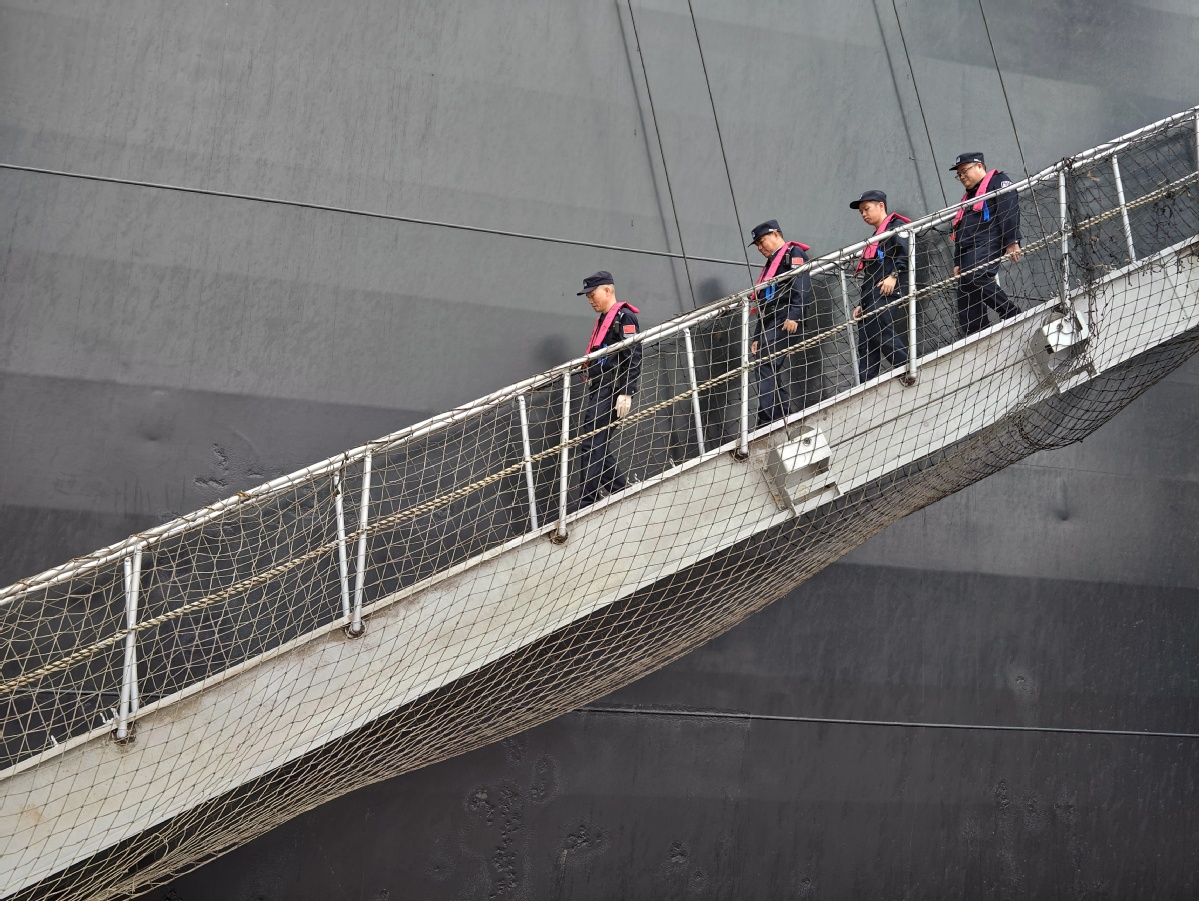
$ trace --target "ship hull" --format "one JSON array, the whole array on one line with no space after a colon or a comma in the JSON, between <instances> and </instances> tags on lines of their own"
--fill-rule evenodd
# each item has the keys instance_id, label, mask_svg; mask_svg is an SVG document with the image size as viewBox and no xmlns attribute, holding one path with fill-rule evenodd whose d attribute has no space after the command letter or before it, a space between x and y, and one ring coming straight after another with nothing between
<instances>
[{"instance_id":1,"label":"ship hull","mask_svg":"<svg viewBox=\"0 0 1199 901\"><path fill-rule=\"evenodd\" d=\"M573 294L582 275L606 267L651 323L744 286L744 268L522 238L556 236L621 246L738 260L745 227L771 216L819 252L864 235L846 200L879 186L908 214L937 208L961 191L943 169L958 151L978 148L1010 174L1029 170L1196 102L1195 10L1170 2L1009 4L959 5L817 4L793 16L779 7L694 3L730 168L727 178L687 4L636 5L638 32L620 4L355 2L300 11L203 2L167 13L149 4L1 3L6 104L0 114L0 162L52 171L0 170L6 246L0 284L0 585L24 577L569 359L590 330L590 313ZM1035 457L900 522L712 645L618 692L609 705L648 711L568 716L511 741L368 788L313 812L170 886L177 898L597 897L1100 894L1129 898L1194 897L1195 741L1093 732L1194 733L1198 494L1193 452L1199 378L1193 361L1082 445ZM971 730L895 729L889 721L971 724ZM1078 728L1078 733L996 731L993 726ZM478 225L518 236L463 231L429 223ZM329 209L280 207L269 198L317 202Z\"/></svg>"}]
</instances>

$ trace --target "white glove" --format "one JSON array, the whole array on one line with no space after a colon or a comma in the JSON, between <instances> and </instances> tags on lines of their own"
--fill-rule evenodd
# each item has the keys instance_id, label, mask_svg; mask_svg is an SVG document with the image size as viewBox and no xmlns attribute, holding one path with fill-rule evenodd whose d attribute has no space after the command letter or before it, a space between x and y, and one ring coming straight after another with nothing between
<instances>
[{"instance_id":1,"label":"white glove","mask_svg":"<svg viewBox=\"0 0 1199 901\"><path fill-rule=\"evenodd\" d=\"M626 394L618 395L616 402L616 412L617 418L622 418L628 414L631 408L632 402L632 397Z\"/></svg>"}]
</instances>

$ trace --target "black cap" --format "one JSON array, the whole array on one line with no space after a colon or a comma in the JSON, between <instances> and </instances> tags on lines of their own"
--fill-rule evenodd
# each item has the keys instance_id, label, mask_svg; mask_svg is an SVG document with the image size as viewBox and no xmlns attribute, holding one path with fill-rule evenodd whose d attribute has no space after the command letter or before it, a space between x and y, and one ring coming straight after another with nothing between
<instances>
[{"instance_id":1,"label":"black cap","mask_svg":"<svg viewBox=\"0 0 1199 901\"><path fill-rule=\"evenodd\" d=\"M577 296L582 296L603 285L614 285L614 281L610 272L601 270L585 278L583 282L583 291L577 292Z\"/></svg>"},{"instance_id":2,"label":"black cap","mask_svg":"<svg viewBox=\"0 0 1199 901\"><path fill-rule=\"evenodd\" d=\"M965 152L958 155L954 163L950 168L955 171L961 165L969 163L977 163L985 165L984 156L982 152L975 151L973 152Z\"/></svg>"},{"instance_id":3,"label":"black cap","mask_svg":"<svg viewBox=\"0 0 1199 901\"><path fill-rule=\"evenodd\" d=\"M778 222L772 219L755 226L751 233L751 240L750 245L755 244L761 237L772 232L781 232Z\"/></svg>"},{"instance_id":4,"label":"black cap","mask_svg":"<svg viewBox=\"0 0 1199 901\"><path fill-rule=\"evenodd\" d=\"M860 197L849 204L850 208L855 210L859 209L861 204L868 201L880 202L885 205L887 201L886 195L882 190L872 189L862 193Z\"/></svg>"}]
</instances>

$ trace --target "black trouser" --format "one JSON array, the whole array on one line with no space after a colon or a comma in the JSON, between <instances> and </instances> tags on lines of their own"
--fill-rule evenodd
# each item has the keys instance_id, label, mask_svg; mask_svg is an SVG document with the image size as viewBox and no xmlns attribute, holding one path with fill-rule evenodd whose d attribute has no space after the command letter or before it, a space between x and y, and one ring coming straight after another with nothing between
<instances>
[{"instance_id":1,"label":"black trouser","mask_svg":"<svg viewBox=\"0 0 1199 901\"><path fill-rule=\"evenodd\" d=\"M1007 296L996 280L997 265L965 275L959 279L957 299L959 322L963 334L967 336L978 332L990 325L986 310L988 306L994 309L1003 320L1020 315L1021 311ZM973 263L960 266L963 270Z\"/></svg>"},{"instance_id":2,"label":"black trouser","mask_svg":"<svg viewBox=\"0 0 1199 901\"><path fill-rule=\"evenodd\" d=\"M888 297L877 296L872 291L861 297L861 304L864 318L857 324L857 346L860 381L864 382L878 376L884 356L895 369L908 363L908 351L905 338L897 329L894 315L896 307L881 309L876 313L870 311L884 307L901 296L894 294Z\"/></svg>"},{"instance_id":3,"label":"black trouser","mask_svg":"<svg viewBox=\"0 0 1199 901\"><path fill-rule=\"evenodd\" d=\"M757 368L758 388L758 425L764 425L782 418L789 412L789 393L786 376L788 360L784 353L777 358L760 363ZM765 357L785 349L793 336L782 329L780 325L764 329L761 336L758 340L760 356Z\"/></svg>"},{"instance_id":4,"label":"black trouser","mask_svg":"<svg viewBox=\"0 0 1199 901\"><path fill-rule=\"evenodd\" d=\"M614 491L626 487L626 478L621 474L616 460L607 450L612 424L617 420L615 407L616 395L610 385L601 382L593 386L589 385L586 392L579 434L588 434L598 429L598 433L585 438L580 444L580 464L584 472L579 507L585 507L596 502L603 490Z\"/></svg>"}]
</instances>

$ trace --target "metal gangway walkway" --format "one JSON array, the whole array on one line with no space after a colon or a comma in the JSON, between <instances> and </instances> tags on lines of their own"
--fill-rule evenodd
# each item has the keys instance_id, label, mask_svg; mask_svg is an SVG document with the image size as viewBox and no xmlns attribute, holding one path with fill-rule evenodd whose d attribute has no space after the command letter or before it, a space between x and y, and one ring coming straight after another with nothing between
<instances>
[{"instance_id":1,"label":"metal gangway walkway","mask_svg":"<svg viewBox=\"0 0 1199 901\"><path fill-rule=\"evenodd\" d=\"M703 643L760 609L897 519L1037 451L1081 439L1199 348L1199 115L1192 109L1050 167L1018 184L1026 256L999 276L1023 313L967 338L959 337L948 225L957 207L911 222L913 258L906 295L892 303L908 337L909 362L862 384L857 377L854 268L865 241L805 266L814 288L801 336L772 360L788 372L795 410L786 420L755 428L756 357L751 354L754 292L743 291L643 332L644 380L635 407L608 442L635 481L587 509L576 510L583 357L476 401L0 590L4 658L0 691L0 896L111 898L196 865L333 796L488 743L596 698Z\"/></svg>"}]
</instances>

